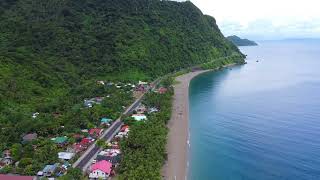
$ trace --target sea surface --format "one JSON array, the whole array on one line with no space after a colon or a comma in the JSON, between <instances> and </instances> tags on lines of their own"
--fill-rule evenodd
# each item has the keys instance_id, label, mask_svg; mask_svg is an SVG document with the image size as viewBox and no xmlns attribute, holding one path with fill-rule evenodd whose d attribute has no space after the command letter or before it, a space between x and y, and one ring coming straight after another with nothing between
<instances>
[{"instance_id":1,"label":"sea surface","mask_svg":"<svg viewBox=\"0 0 320 180\"><path fill-rule=\"evenodd\" d=\"M243 53L248 55L246 65L229 68L221 71L202 74L193 79L190 86L190 121L189 125L190 131L189 172L188 180L316 180L320 180L320 41L314 40L293 40L289 41L270 41L260 42L258 46L240 48Z\"/></svg>"}]
</instances>

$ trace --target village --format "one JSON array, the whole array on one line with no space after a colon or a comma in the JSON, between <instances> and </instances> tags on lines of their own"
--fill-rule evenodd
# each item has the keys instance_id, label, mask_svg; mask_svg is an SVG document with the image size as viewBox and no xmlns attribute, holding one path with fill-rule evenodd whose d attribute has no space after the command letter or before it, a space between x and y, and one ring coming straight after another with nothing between
<instances>
[{"instance_id":1,"label":"village","mask_svg":"<svg viewBox=\"0 0 320 180\"><path fill-rule=\"evenodd\" d=\"M88 179L108 179L117 176L117 168L121 163L122 157L122 153L120 144L122 140L130 136L130 123L137 123L147 121L149 116L160 111L159 107L144 105L143 96L147 93L166 94L167 88L158 85L157 81L151 83L140 81L136 84L130 83L117 83L101 81L96 81L98 86L112 87L117 91L123 91L132 94L134 102L131 106L122 106L122 113L118 119L107 116L102 116L94 127L83 129L79 132L67 135L56 136L54 137L41 137L35 132L31 132L22 136L21 144L25 144L33 142L40 138L46 138L55 144L57 149L59 150L57 154L47 154L47 156L56 156L59 160L53 163L47 164L41 168L32 176L20 176L16 174L0 175L0 179L6 177L11 178L15 176L22 178L43 179L43 178L54 179L67 175L70 169L74 170L78 168ZM12 157L15 149L7 149L2 154L0 161L0 170L8 168L14 169L20 167L24 160L18 160ZM112 94L107 94L106 96L89 98L83 100L82 108L86 109L101 105L105 99L112 97ZM34 112L31 117L35 119L41 114L38 112ZM119 120L121 123L118 129L112 129ZM81 158L85 159L84 166L80 166L80 162ZM110 139L105 138L107 132L112 134ZM97 148L97 152L92 155L93 148ZM84 158L90 154L90 160ZM37 148L34 144L31 148Z\"/></svg>"}]
</instances>

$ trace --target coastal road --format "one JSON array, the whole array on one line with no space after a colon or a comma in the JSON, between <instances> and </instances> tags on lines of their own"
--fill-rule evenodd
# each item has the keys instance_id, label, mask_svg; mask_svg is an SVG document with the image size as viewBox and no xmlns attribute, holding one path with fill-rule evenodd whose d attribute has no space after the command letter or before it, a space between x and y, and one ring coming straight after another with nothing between
<instances>
[{"instance_id":1,"label":"coastal road","mask_svg":"<svg viewBox=\"0 0 320 180\"><path fill-rule=\"evenodd\" d=\"M92 161L102 149L96 145L96 142L90 146L81 156L73 165L74 169L75 167L80 169L84 172L86 172L88 168ZM99 139L102 139L106 141L106 142L110 142L115 135L120 129L122 124L121 117L119 117L103 134ZM150 88L138 98L124 111L123 115L127 115L131 113L141 102L145 94L150 90ZM152 91L162 79L158 79L153 82L152 81L153 87L151 89Z\"/></svg>"},{"instance_id":2,"label":"coastal road","mask_svg":"<svg viewBox=\"0 0 320 180\"><path fill-rule=\"evenodd\" d=\"M96 145L96 143L93 144L93 145L89 147L87 151L84 153L82 157L80 157L77 162L73 164L73 166L83 170L85 172L88 166L91 162L93 157L102 149ZM105 139L106 141L110 140L117 131L121 127L122 123L120 120L120 118L113 123L111 127L106 130L104 134L99 138L101 139Z\"/></svg>"}]
</instances>

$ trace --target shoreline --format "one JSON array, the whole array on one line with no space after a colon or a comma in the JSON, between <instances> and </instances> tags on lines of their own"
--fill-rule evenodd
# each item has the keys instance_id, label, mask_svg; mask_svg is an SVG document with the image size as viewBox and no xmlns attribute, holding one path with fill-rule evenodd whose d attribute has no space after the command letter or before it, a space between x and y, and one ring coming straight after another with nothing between
<instances>
[{"instance_id":1,"label":"shoreline","mask_svg":"<svg viewBox=\"0 0 320 180\"><path fill-rule=\"evenodd\" d=\"M174 94L172 114L171 118L168 124L169 131L168 136L168 140L166 148L167 150L167 160L163 168L162 172L164 179L169 180L182 180L187 179L188 160L189 138L189 85L192 79L198 75L205 72L209 72L211 70L199 70L201 71L190 72L186 74L176 77L175 80L179 82L174 85Z\"/></svg>"},{"instance_id":2,"label":"shoreline","mask_svg":"<svg viewBox=\"0 0 320 180\"><path fill-rule=\"evenodd\" d=\"M188 171L189 163L189 150L190 146L189 137L190 137L189 130L189 86L192 79L197 76L203 73L208 72L219 70L218 67L217 69L201 70L187 73L177 77L175 79L178 83L174 85L174 95L173 100L172 113L171 118L167 126L169 130L167 143L166 147L167 153L167 160L164 165L162 169L162 175L163 179L168 180L187 180ZM238 64L231 64L221 67L224 68L237 65Z\"/></svg>"}]
</instances>

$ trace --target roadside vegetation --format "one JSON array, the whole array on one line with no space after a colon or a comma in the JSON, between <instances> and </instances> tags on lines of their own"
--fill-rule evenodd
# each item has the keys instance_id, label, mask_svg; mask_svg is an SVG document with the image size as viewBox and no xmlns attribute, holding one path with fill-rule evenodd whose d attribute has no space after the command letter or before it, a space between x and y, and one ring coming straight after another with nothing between
<instances>
[{"instance_id":1,"label":"roadside vegetation","mask_svg":"<svg viewBox=\"0 0 320 180\"><path fill-rule=\"evenodd\" d=\"M146 95L143 104L144 104L150 107L157 107L160 112L148 116L148 121L135 122L130 124L130 132L128 138L121 142L121 149L123 153L123 158L118 170L120 174L119 179L161 179L160 171L166 158L166 149L165 151L168 130L166 124L170 120L172 103L173 89L171 85L174 80L170 77L164 80L160 85L168 89L167 93L163 94L155 93L152 92Z\"/></svg>"}]
</instances>

